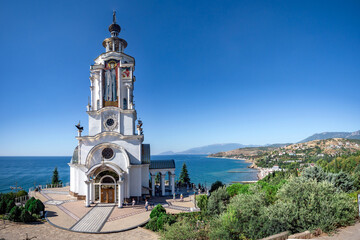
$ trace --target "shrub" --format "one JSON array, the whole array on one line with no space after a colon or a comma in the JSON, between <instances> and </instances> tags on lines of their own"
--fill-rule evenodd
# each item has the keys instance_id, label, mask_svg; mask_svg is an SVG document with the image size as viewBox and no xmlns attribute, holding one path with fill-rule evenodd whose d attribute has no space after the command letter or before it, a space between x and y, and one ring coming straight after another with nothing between
<instances>
[{"instance_id":1,"label":"shrub","mask_svg":"<svg viewBox=\"0 0 360 240\"><path fill-rule=\"evenodd\" d=\"M216 215L221 213L226 209L226 205L228 204L230 197L226 190L226 187L221 187L212 193L208 201L207 209L209 214L214 215Z\"/></svg>"},{"instance_id":2,"label":"shrub","mask_svg":"<svg viewBox=\"0 0 360 240\"><path fill-rule=\"evenodd\" d=\"M262 212L265 205L265 192L259 191L252 194L243 194L237 195L231 199L226 211L217 218L211 225L212 230L210 234L212 239L237 239L237 236L244 234L248 237L257 239L263 237L259 234L262 226ZM253 188L259 190L259 188Z\"/></svg>"},{"instance_id":3,"label":"shrub","mask_svg":"<svg viewBox=\"0 0 360 240\"><path fill-rule=\"evenodd\" d=\"M166 210L164 208L161 204L157 204L159 205L156 205L154 209L151 211L150 218L159 217L163 214L166 214Z\"/></svg>"},{"instance_id":4,"label":"shrub","mask_svg":"<svg viewBox=\"0 0 360 240\"><path fill-rule=\"evenodd\" d=\"M0 202L0 214L5 214L6 213L7 205L6 200L5 199L1 199Z\"/></svg>"},{"instance_id":5,"label":"shrub","mask_svg":"<svg viewBox=\"0 0 360 240\"><path fill-rule=\"evenodd\" d=\"M259 185L251 186L250 190L253 194L240 194L232 198L226 210L220 215L213 220L210 224L211 231L209 235L211 239L238 239L241 235L253 239L258 239L284 231L288 230L294 233L320 228L326 232L331 231L340 226L345 226L353 223L357 214L356 203L347 194L337 191L333 184L327 181L318 182L314 180L305 179L300 177L291 179L278 190L277 199L274 204L267 206L266 192L261 189Z\"/></svg>"},{"instance_id":6,"label":"shrub","mask_svg":"<svg viewBox=\"0 0 360 240\"><path fill-rule=\"evenodd\" d=\"M197 197L196 195L197 205L201 210L202 212L206 212L207 211L208 197L207 195L198 195Z\"/></svg>"},{"instance_id":7,"label":"shrub","mask_svg":"<svg viewBox=\"0 0 360 240\"><path fill-rule=\"evenodd\" d=\"M267 182L262 181L258 181L256 185L260 186L262 191L264 191L266 195L266 201L268 204L272 203L270 204L274 203L277 199L276 195L278 191L286 182L286 180L282 180L277 183L279 184L271 184Z\"/></svg>"},{"instance_id":8,"label":"shrub","mask_svg":"<svg viewBox=\"0 0 360 240\"><path fill-rule=\"evenodd\" d=\"M320 166L315 166L313 167L309 167L304 169L301 175L303 177L307 179L314 179L318 182L320 182L328 179L326 174Z\"/></svg>"},{"instance_id":9,"label":"shrub","mask_svg":"<svg viewBox=\"0 0 360 240\"><path fill-rule=\"evenodd\" d=\"M12 210L15 205L15 204L14 200L11 200L7 202L6 213L8 213Z\"/></svg>"},{"instance_id":10,"label":"shrub","mask_svg":"<svg viewBox=\"0 0 360 240\"><path fill-rule=\"evenodd\" d=\"M186 219L182 219L181 221L175 223L170 226L169 225L165 225L165 230L162 235L162 239L173 240L179 240L198 239L206 239L207 234L206 232L206 228L201 228L197 227L196 223L191 222Z\"/></svg>"},{"instance_id":11,"label":"shrub","mask_svg":"<svg viewBox=\"0 0 360 240\"><path fill-rule=\"evenodd\" d=\"M25 190L21 190L16 193L16 197L18 197L27 196L28 194Z\"/></svg>"},{"instance_id":12,"label":"shrub","mask_svg":"<svg viewBox=\"0 0 360 240\"><path fill-rule=\"evenodd\" d=\"M221 187L225 186L224 185L221 181L218 181L214 182L211 186L211 188L209 192L211 193L215 191Z\"/></svg>"},{"instance_id":13,"label":"shrub","mask_svg":"<svg viewBox=\"0 0 360 240\"><path fill-rule=\"evenodd\" d=\"M33 197L32 197L26 202L25 207L25 209L29 211L29 208L31 204L35 201L37 200Z\"/></svg>"},{"instance_id":14,"label":"shrub","mask_svg":"<svg viewBox=\"0 0 360 240\"><path fill-rule=\"evenodd\" d=\"M158 216L157 223L156 221L158 231L164 229L164 225L166 224L171 225L176 222L176 217L170 214L162 214L159 218Z\"/></svg>"},{"instance_id":15,"label":"shrub","mask_svg":"<svg viewBox=\"0 0 360 240\"><path fill-rule=\"evenodd\" d=\"M354 187L356 190L360 190L360 167L359 170L354 172L353 176L351 177L353 177Z\"/></svg>"},{"instance_id":16,"label":"shrub","mask_svg":"<svg viewBox=\"0 0 360 240\"><path fill-rule=\"evenodd\" d=\"M249 187L250 186L249 184L245 184L235 183L236 184L232 184L226 188L227 191L230 197L232 197L239 194L244 194L248 193Z\"/></svg>"},{"instance_id":17,"label":"shrub","mask_svg":"<svg viewBox=\"0 0 360 240\"><path fill-rule=\"evenodd\" d=\"M10 210L9 215L9 220L17 222L20 221L20 217L21 213L22 210L17 206L15 206Z\"/></svg>"},{"instance_id":18,"label":"shrub","mask_svg":"<svg viewBox=\"0 0 360 240\"><path fill-rule=\"evenodd\" d=\"M25 208L23 209L22 210L20 216L20 220L25 223L34 221L35 220Z\"/></svg>"},{"instance_id":19,"label":"shrub","mask_svg":"<svg viewBox=\"0 0 360 240\"><path fill-rule=\"evenodd\" d=\"M341 173L329 173L327 177L327 180L333 184L338 189L345 192L349 192L354 190L354 179L348 174L344 172L339 172Z\"/></svg>"},{"instance_id":20,"label":"shrub","mask_svg":"<svg viewBox=\"0 0 360 240\"><path fill-rule=\"evenodd\" d=\"M152 217L148 223L146 224L145 228L146 228L152 231L156 231L154 232L158 231L157 224L158 217L154 216L156 217Z\"/></svg>"},{"instance_id":21,"label":"shrub","mask_svg":"<svg viewBox=\"0 0 360 240\"><path fill-rule=\"evenodd\" d=\"M31 203L29 207L28 211L32 213L30 214L40 214L41 211L44 211L45 207L43 203L42 204L41 200L37 199Z\"/></svg>"},{"instance_id":22,"label":"shrub","mask_svg":"<svg viewBox=\"0 0 360 240\"><path fill-rule=\"evenodd\" d=\"M296 213L284 215L287 220L283 220L289 224L289 230L293 232L300 232L304 230L311 230L319 228L326 232L334 230L338 226L344 226L354 222L357 212L356 205L346 193L338 193L335 187L331 183L324 181L319 183L314 180L309 180L301 178L295 178L290 181L281 188L278 193L279 200L286 204L293 204L292 209L296 209ZM275 204L274 208L278 210L281 208Z\"/></svg>"},{"instance_id":23,"label":"shrub","mask_svg":"<svg viewBox=\"0 0 360 240\"><path fill-rule=\"evenodd\" d=\"M318 182L324 181L328 181L332 183L339 191L349 192L355 189L354 186L354 178L350 175L344 172L334 173L328 173L323 171L321 167L317 166L313 167L306 168L303 172L302 177L306 179L313 179L317 181Z\"/></svg>"}]
</instances>

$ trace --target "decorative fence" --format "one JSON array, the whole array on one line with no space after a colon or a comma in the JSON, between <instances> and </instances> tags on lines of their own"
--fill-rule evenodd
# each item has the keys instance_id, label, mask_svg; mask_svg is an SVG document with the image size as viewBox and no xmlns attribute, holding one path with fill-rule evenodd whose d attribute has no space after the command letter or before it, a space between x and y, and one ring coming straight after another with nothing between
<instances>
[{"instance_id":1,"label":"decorative fence","mask_svg":"<svg viewBox=\"0 0 360 240\"><path fill-rule=\"evenodd\" d=\"M38 185L35 187L33 187L29 188L29 193L35 190L36 191L40 191L44 189L59 188L66 187L70 185L70 183L68 182L66 183L56 184L52 184Z\"/></svg>"},{"instance_id":2,"label":"decorative fence","mask_svg":"<svg viewBox=\"0 0 360 240\"><path fill-rule=\"evenodd\" d=\"M30 195L25 195L27 196L16 197L15 200L15 204L20 205L21 205L25 204L30 197L28 196Z\"/></svg>"}]
</instances>

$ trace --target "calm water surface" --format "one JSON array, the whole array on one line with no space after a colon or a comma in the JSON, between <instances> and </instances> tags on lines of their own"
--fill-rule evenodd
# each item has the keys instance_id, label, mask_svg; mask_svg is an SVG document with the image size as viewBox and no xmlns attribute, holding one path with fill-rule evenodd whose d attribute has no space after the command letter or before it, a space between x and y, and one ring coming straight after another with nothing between
<instances>
[{"instance_id":1,"label":"calm water surface","mask_svg":"<svg viewBox=\"0 0 360 240\"><path fill-rule=\"evenodd\" d=\"M10 191L10 186L15 186L16 182L27 191L29 187L39 184L51 183L52 172L56 166L58 169L60 178L64 183L69 182L70 174L69 166L66 164L71 161L71 157L0 157L0 192L6 192ZM207 158L206 155L169 155L155 156L157 155L151 157L151 159L160 160L174 159L176 166L176 179L178 179L183 164L185 161L192 182L205 184L209 187L212 182L219 180L225 183L230 183L233 181L256 180L256 173L250 171L254 171L247 168L250 164L240 160L227 159ZM248 173L227 173L232 170L243 171L248 171Z\"/></svg>"}]
</instances>

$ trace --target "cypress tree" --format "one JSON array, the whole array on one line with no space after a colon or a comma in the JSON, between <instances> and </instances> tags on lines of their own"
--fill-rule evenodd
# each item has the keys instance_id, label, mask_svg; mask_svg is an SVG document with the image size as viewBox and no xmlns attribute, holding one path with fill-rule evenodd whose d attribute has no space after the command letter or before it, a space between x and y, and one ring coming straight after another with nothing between
<instances>
[{"instance_id":1,"label":"cypress tree","mask_svg":"<svg viewBox=\"0 0 360 240\"><path fill-rule=\"evenodd\" d=\"M52 184L58 184L62 181L59 180L59 176L58 171L56 166L53 172L52 180Z\"/></svg>"},{"instance_id":2,"label":"cypress tree","mask_svg":"<svg viewBox=\"0 0 360 240\"><path fill-rule=\"evenodd\" d=\"M181 184L185 184L190 183L190 180L187 168L186 163L183 163L182 169L180 175L179 181Z\"/></svg>"}]
</instances>

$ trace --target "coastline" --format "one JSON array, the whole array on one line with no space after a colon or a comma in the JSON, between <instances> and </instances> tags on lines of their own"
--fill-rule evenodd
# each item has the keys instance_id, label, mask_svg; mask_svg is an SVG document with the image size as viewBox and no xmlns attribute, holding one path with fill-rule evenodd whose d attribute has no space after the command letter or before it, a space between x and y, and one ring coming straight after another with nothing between
<instances>
[{"instance_id":1,"label":"coastline","mask_svg":"<svg viewBox=\"0 0 360 240\"><path fill-rule=\"evenodd\" d=\"M217 157L209 156L208 154L207 158L213 158L224 159L228 159L244 161L247 163L251 163L251 165L246 168L248 168L253 169L258 171L257 176L258 180L260 180L264 178L268 173L270 169L262 168L258 167L252 160L244 158L228 157Z\"/></svg>"},{"instance_id":2,"label":"coastline","mask_svg":"<svg viewBox=\"0 0 360 240\"><path fill-rule=\"evenodd\" d=\"M244 158L228 157L218 157L206 156L209 158L227 159L239 160L244 161L247 163L251 163L251 165L246 168L248 168L253 169L258 171L257 176L258 180L260 180L266 177L266 176L274 171L272 168L266 168L258 167L252 160Z\"/></svg>"}]
</instances>

